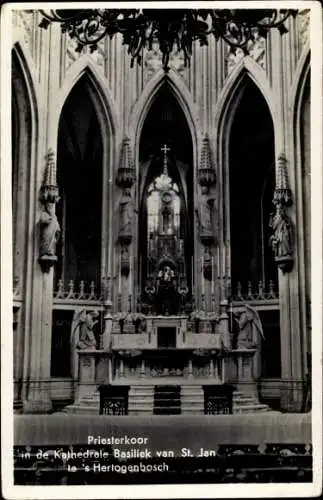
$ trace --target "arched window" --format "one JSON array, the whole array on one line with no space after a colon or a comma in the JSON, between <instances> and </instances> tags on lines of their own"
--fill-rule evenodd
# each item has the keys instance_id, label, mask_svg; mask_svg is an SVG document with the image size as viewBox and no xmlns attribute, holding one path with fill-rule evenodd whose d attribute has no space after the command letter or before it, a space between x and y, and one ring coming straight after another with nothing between
<instances>
[{"instance_id":1,"label":"arched window","mask_svg":"<svg viewBox=\"0 0 323 500\"><path fill-rule=\"evenodd\" d=\"M90 83L85 75L73 88L63 107L59 124L57 165L58 169L58 181L61 199L57 206L57 213L62 229L62 236L59 242L57 250L59 260L56 269L56 281L62 279L66 286L72 279L76 289L83 280L87 294L92 281L98 288L100 284L101 256L102 176L103 150L101 132L96 110L89 91Z\"/></svg>"},{"instance_id":2,"label":"arched window","mask_svg":"<svg viewBox=\"0 0 323 500\"><path fill-rule=\"evenodd\" d=\"M148 113L142 130L140 142L140 202L139 251L140 259L139 268L141 291L144 292L147 282L157 277L161 265L170 265L179 281L184 282L190 289L192 272L193 238L193 195L192 140L185 115L166 82L161 88L155 98Z\"/></svg>"},{"instance_id":3,"label":"arched window","mask_svg":"<svg viewBox=\"0 0 323 500\"><path fill-rule=\"evenodd\" d=\"M230 208L231 269L232 284L235 288L239 282L245 291L249 282L256 290L260 281L268 288L269 281L274 281L277 285L277 269L272 251L269 244L270 230L270 219L273 208L272 202L275 185L275 162L274 135L272 119L266 101L259 90L250 78L246 77L242 94L233 118L229 142L229 172Z\"/></svg>"}]
</instances>

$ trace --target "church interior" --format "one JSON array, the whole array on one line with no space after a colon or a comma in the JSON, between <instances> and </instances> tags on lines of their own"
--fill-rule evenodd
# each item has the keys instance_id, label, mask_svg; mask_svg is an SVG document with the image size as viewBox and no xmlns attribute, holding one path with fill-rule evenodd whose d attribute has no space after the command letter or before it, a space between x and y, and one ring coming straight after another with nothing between
<instances>
[{"instance_id":1,"label":"church interior","mask_svg":"<svg viewBox=\"0 0 323 500\"><path fill-rule=\"evenodd\" d=\"M310 66L309 13L301 10L285 22L288 30L283 36L275 30L252 42L247 56L240 49L233 55L223 40L210 39L208 46L194 45L190 66L180 51L171 52L166 70L157 46L142 50L142 64L133 64L120 36L101 39L96 50L77 51L73 40L54 23L46 30L39 28L41 11L13 11L12 79L12 165L14 412L107 415L206 415L254 413L301 412L309 409L308 380L311 368L310 125Z\"/></svg>"}]
</instances>

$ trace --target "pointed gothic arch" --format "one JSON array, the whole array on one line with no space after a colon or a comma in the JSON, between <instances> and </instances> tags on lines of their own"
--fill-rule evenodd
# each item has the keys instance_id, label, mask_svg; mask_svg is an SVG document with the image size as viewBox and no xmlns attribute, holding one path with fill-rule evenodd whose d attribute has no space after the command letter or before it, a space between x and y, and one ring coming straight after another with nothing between
<instances>
[{"instance_id":1,"label":"pointed gothic arch","mask_svg":"<svg viewBox=\"0 0 323 500\"><path fill-rule=\"evenodd\" d=\"M23 326L30 309L30 295L29 291L31 270L33 263L33 237L34 217L35 206L34 189L36 182L36 159L37 151L36 147L38 134L38 105L37 92L32 74L29 68L29 64L19 43L16 43L12 50L12 71L11 75L12 85L12 112L11 116L12 132L12 209L13 265L14 314L18 319L13 326L14 372L14 401L20 401L25 387L22 383L26 366L23 361L28 359L29 342L24 341L28 334Z\"/></svg>"},{"instance_id":2,"label":"pointed gothic arch","mask_svg":"<svg viewBox=\"0 0 323 500\"><path fill-rule=\"evenodd\" d=\"M166 74L164 70L158 71L145 87L141 95L135 104L129 116L129 119L126 125L126 134L131 140L135 153L135 161L138 162L139 143L142 129L146 117L153 101L161 87L167 82L168 85L182 109L190 129L193 145L194 164L196 163L199 151L198 150L201 137L199 134L200 127L197 109L192 97L183 80L174 70L170 69Z\"/></svg>"},{"instance_id":3,"label":"pointed gothic arch","mask_svg":"<svg viewBox=\"0 0 323 500\"><path fill-rule=\"evenodd\" d=\"M108 180L110 176L113 138L109 134L110 130L103 126L105 119L100 99L96 92L91 75L85 71L77 80L66 99L61 111L58 130L57 164L58 180L61 195L61 199L58 204L58 212L63 232L63 238L59 245L60 257L56 278L68 281L72 280L79 285L81 281L85 281L88 287L93 280L98 287L102 276L106 272L107 258L106 251L107 245L106 236L107 218L107 197ZM91 242L87 241L90 233L93 237Z\"/></svg>"},{"instance_id":4,"label":"pointed gothic arch","mask_svg":"<svg viewBox=\"0 0 323 500\"><path fill-rule=\"evenodd\" d=\"M243 61L223 90L216 120L217 158L219 177L218 184L221 192L219 196L222 201L219 214L223 221L219 244L227 248L225 265L231 279L233 297L237 297L238 289L245 298L250 291L257 294L260 285L267 293L271 282L275 283L277 289L277 269L269 243L270 232L269 228L272 209L272 200L275 187L275 130L274 117L275 101L271 99L269 89L265 95L262 90L264 85L259 86L257 81L247 69ZM281 370L279 353L280 349L279 307L277 302L270 312L259 311L265 331L272 332L270 338L256 356L257 376L280 376Z\"/></svg>"},{"instance_id":5,"label":"pointed gothic arch","mask_svg":"<svg viewBox=\"0 0 323 500\"><path fill-rule=\"evenodd\" d=\"M291 91L290 104L292 115L290 126L290 134L293 139L293 161L295 165L295 184L296 188L295 199L298 231L297 232L298 272L301 285L300 302L300 314L304 347L303 352L303 359L304 367L308 367L309 361L308 357L311 350L311 138L311 116L312 112L311 103L311 82L310 51L308 46L303 52L295 72L293 84Z\"/></svg>"},{"instance_id":6,"label":"pointed gothic arch","mask_svg":"<svg viewBox=\"0 0 323 500\"><path fill-rule=\"evenodd\" d=\"M75 62L71 67L67 73L57 99L56 115L57 129L58 134L58 124L64 104L75 87L80 82L86 82L89 95L96 111L96 115L99 123L103 149L102 155L103 183L102 206L102 245L101 276L111 275L112 271L112 240L112 223L113 211L110 203L112 196L114 169L117 156L117 146L119 139L119 135L118 116L115 108L115 104L108 86L108 82L98 70L89 55L85 55ZM108 226L110 228L110 232L105 231Z\"/></svg>"},{"instance_id":7,"label":"pointed gothic arch","mask_svg":"<svg viewBox=\"0 0 323 500\"><path fill-rule=\"evenodd\" d=\"M136 149L138 189L139 196L138 203L140 226L138 230L139 253L143 259L148 261L147 269L139 264L140 282L144 290L146 282L156 278L162 264L166 262L173 267L179 285L179 280L185 281L189 288L191 284L192 258L191 252L194 247L193 209L194 201L194 134L192 137L192 120L188 121L187 114L177 97L170 79L164 76L154 87L148 101L141 111L141 115L134 115L139 121L133 135ZM163 227L162 219L165 223L166 211L170 218L168 232ZM155 209L149 205L153 194L155 202L160 207ZM163 144L167 145L167 152L164 157L160 149ZM159 221L156 226L150 222L154 219Z\"/></svg>"},{"instance_id":8,"label":"pointed gothic arch","mask_svg":"<svg viewBox=\"0 0 323 500\"><path fill-rule=\"evenodd\" d=\"M61 111L66 100L71 91L79 80L86 74L91 82L97 97L98 102L104 122L103 127L108 128L111 135L116 135L118 130L118 122L119 122L114 100L110 91L108 82L102 73L97 68L91 57L87 54L78 59L68 70L57 97L57 108L56 106L57 122L58 122Z\"/></svg>"},{"instance_id":9,"label":"pointed gothic arch","mask_svg":"<svg viewBox=\"0 0 323 500\"><path fill-rule=\"evenodd\" d=\"M227 113L230 108L232 100L236 99L236 93L246 75L253 81L260 91L266 101L272 117L274 125L274 129L276 130L277 105L275 96L269 84L266 73L250 56L246 56L240 60L227 78L219 96L215 110L213 128L216 137L220 132L227 120Z\"/></svg>"},{"instance_id":10,"label":"pointed gothic arch","mask_svg":"<svg viewBox=\"0 0 323 500\"><path fill-rule=\"evenodd\" d=\"M12 185L13 217L13 251L14 273L22 286L23 269L28 259L26 255L26 248L29 248L25 236L25 227L29 226L28 216L32 212L33 208L28 209L31 190L35 180L34 167L37 153L36 148L36 140L38 133L38 100L33 78L26 59L19 43L16 43L12 50ZM18 196L19 191L24 192L24 196Z\"/></svg>"}]
</instances>

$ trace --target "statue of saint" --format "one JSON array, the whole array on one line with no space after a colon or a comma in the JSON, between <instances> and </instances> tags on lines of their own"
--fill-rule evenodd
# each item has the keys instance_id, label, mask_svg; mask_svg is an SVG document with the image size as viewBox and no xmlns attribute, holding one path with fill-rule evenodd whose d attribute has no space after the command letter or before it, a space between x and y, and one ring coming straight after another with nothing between
<instances>
[{"instance_id":1,"label":"statue of saint","mask_svg":"<svg viewBox=\"0 0 323 500\"><path fill-rule=\"evenodd\" d=\"M124 198L121 200L120 207L120 234L132 234L133 217L134 211L133 203L132 203L131 199Z\"/></svg>"},{"instance_id":2,"label":"statue of saint","mask_svg":"<svg viewBox=\"0 0 323 500\"><path fill-rule=\"evenodd\" d=\"M294 237L293 232L293 224L291 220L280 205L278 204L276 214L272 218L270 225L273 231L273 234L270 238L270 242L276 258L287 257L292 256L293 250Z\"/></svg>"},{"instance_id":3,"label":"statue of saint","mask_svg":"<svg viewBox=\"0 0 323 500\"><path fill-rule=\"evenodd\" d=\"M99 311L92 311L87 314L84 308L76 317L73 321L74 325L72 329L72 343L76 349L87 349L91 348L96 349L96 340L93 331L94 326L98 323Z\"/></svg>"},{"instance_id":4,"label":"statue of saint","mask_svg":"<svg viewBox=\"0 0 323 500\"><path fill-rule=\"evenodd\" d=\"M170 283L174 279L175 275L174 271L168 266L166 264L163 269L159 271L158 276L159 279L165 282Z\"/></svg>"},{"instance_id":5,"label":"statue of saint","mask_svg":"<svg viewBox=\"0 0 323 500\"><path fill-rule=\"evenodd\" d=\"M41 214L40 219L40 257L47 256L55 257L56 251L56 246L60 233L60 226L57 219L55 212L55 203L46 202L44 209Z\"/></svg>"},{"instance_id":6,"label":"statue of saint","mask_svg":"<svg viewBox=\"0 0 323 500\"><path fill-rule=\"evenodd\" d=\"M199 209L196 209L196 213L197 215L201 233L203 234L206 233L212 233L213 231L213 224L212 213L214 201L213 199L207 199L206 201L202 201L200 205Z\"/></svg>"},{"instance_id":7,"label":"statue of saint","mask_svg":"<svg viewBox=\"0 0 323 500\"><path fill-rule=\"evenodd\" d=\"M236 319L239 329L237 337L237 349L257 348L259 343L259 335L264 339L263 329L259 315L257 311L253 308L247 304L246 304L244 309L240 315L239 319Z\"/></svg>"}]
</instances>

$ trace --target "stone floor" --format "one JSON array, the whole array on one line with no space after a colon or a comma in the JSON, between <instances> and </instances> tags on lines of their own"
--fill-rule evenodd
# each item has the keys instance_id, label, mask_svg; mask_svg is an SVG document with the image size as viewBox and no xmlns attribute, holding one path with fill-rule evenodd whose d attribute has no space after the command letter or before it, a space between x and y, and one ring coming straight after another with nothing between
<instances>
[{"instance_id":1,"label":"stone floor","mask_svg":"<svg viewBox=\"0 0 323 500\"><path fill-rule=\"evenodd\" d=\"M14 439L15 445L50 444L86 444L89 435L107 437L128 435L142 437L148 437L149 447L153 452L158 449L173 449L178 451L183 447L199 450L200 447L209 448L214 444L237 443L257 444L268 443L308 443L312 442L311 431L311 413L301 414L282 414L274 411L256 414L201 416L166 415L134 416L117 417L113 416L96 416L56 414L52 415L14 415Z\"/></svg>"}]
</instances>

